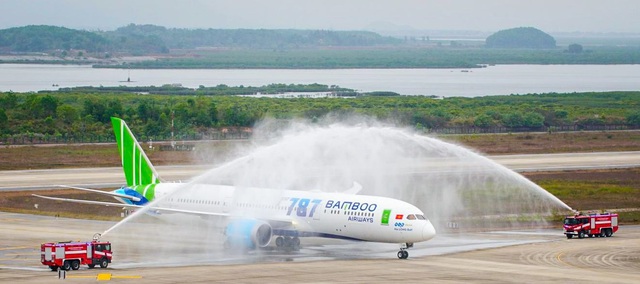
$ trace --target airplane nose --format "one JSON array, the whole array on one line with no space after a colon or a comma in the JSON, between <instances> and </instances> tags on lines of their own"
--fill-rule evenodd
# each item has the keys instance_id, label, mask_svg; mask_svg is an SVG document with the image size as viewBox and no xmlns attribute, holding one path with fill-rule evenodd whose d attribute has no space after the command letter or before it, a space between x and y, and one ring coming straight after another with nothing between
<instances>
[{"instance_id":1,"label":"airplane nose","mask_svg":"<svg viewBox=\"0 0 640 284\"><path fill-rule=\"evenodd\" d=\"M429 220L427 220L427 221L423 228L422 232L422 236L424 241L432 239L436 234L435 228L433 226Z\"/></svg>"}]
</instances>

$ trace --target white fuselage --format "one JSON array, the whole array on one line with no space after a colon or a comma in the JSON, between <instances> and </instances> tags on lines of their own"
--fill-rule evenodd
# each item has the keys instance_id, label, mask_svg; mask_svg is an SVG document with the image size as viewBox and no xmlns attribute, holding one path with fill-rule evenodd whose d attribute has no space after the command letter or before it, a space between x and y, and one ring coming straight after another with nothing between
<instances>
[{"instance_id":1,"label":"white fuselage","mask_svg":"<svg viewBox=\"0 0 640 284\"><path fill-rule=\"evenodd\" d=\"M266 221L273 225L275 234L281 231L297 231L302 236L313 236L390 243L411 243L429 240L435 236L435 229L429 220L425 218L421 210L411 204L398 200L384 197L349 194L267 189L263 188L238 188L230 186L194 184L178 184L162 183L155 187L155 200L160 207L193 211L226 214L232 218L252 218ZM287 224L279 228L278 225Z\"/></svg>"}]
</instances>

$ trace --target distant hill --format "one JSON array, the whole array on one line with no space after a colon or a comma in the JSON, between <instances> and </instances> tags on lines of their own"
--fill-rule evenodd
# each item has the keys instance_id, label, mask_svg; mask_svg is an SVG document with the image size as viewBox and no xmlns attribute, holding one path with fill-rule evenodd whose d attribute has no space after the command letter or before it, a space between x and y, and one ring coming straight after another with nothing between
<instances>
[{"instance_id":1,"label":"distant hill","mask_svg":"<svg viewBox=\"0 0 640 284\"><path fill-rule=\"evenodd\" d=\"M43 52L51 50L68 50L72 49L81 50L85 50L91 52L99 52L109 50L110 44L108 40L102 36L92 32L69 29L62 27L39 25L30 25L32 26L19 27L0 30L0 50L18 52Z\"/></svg>"},{"instance_id":2,"label":"distant hill","mask_svg":"<svg viewBox=\"0 0 640 284\"><path fill-rule=\"evenodd\" d=\"M26 26L0 30L0 52L49 52L57 50L84 50L88 52L121 52L133 54L167 53L171 49L193 49L203 47L228 48L267 49L292 48L307 48L333 46L341 47L398 44L403 40L390 37L384 37L374 32L356 31L296 30L242 29L171 29L160 26L131 24L112 31L92 32L53 26Z\"/></svg>"},{"instance_id":3,"label":"distant hill","mask_svg":"<svg viewBox=\"0 0 640 284\"><path fill-rule=\"evenodd\" d=\"M517 28L502 30L491 35L486 39L486 47L493 48L524 48L541 49L556 48L556 42L554 38L548 34L542 31L532 27L520 27Z\"/></svg>"},{"instance_id":4,"label":"distant hill","mask_svg":"<svg viewBox=\"0 0 640 284\"><path fill-rule=\"evenodd\" d=\"M367 46L402 43L402 40L390 37L384 37L374 32L360 31L299 30L289 29L188 29L168 28L152 25L139 25L131 24L111 32L105 32L104 35L110 38L143 36L150 37L159 37L170 49L192 49L200 47L216 47L262 49L287 48L299 48L333 46Z\"/></svg>"}]
</instances>

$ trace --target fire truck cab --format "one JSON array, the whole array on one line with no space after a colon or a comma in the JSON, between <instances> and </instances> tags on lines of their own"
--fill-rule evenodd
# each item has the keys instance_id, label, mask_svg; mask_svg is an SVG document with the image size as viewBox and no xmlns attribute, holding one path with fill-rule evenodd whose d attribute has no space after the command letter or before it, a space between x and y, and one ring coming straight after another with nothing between
<instances>
[{"instance_id":1,"label":"fire truck cab","mask_svg":"<svg viewBox=\"0 0 640 284\"><path fill-rule=\"evenodd\" d=\"M112 259L111 243L94 240L89 242L67 242L47 243L41 244L41 263L48 266L53 271L57 271L59 268L65 270L78 270L81 265L86 265L90 268L94 268L97 264L102 268L106 268Z\"/></svg>"},{"instance_id":2,"label":"fire truck cab","mask_svg":"<svg viewBox=\"0 0 640 284\"><path fill-rule=\"evenodd\" d=\"M584 238L585 236L592 237L611 237L618 229L618 214L605 213L603 214L595 214L583 215L577 214L574 216L567 216L564 220L563 230L567 238L570 239L574 236L578 236L578 238Z\"/></svg>"}]
</instances>

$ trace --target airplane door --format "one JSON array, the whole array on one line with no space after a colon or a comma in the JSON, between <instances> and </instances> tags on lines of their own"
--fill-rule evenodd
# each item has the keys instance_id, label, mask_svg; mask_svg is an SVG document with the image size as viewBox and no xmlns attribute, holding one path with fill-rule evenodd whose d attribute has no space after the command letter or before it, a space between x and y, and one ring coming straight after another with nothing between
<instances>
[{"instance_id":1,"label":"airplane door","mask_svg":"<svg viewBox=\"0 0 640 284\"><path fill-rule=\"evenodd\" d=\"M223 211L224 213L228 213L230 212L233 205L233 198L231 197L225 197L223 203Z\"/></svg>"}]
</instances>

